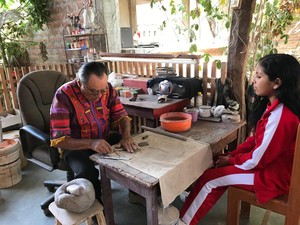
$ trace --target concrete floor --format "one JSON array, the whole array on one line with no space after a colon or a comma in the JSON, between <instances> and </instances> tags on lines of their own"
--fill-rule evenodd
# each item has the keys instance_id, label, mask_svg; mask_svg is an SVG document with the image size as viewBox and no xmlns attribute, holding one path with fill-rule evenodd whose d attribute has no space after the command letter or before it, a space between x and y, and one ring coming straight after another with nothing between
<instances>
[{"instance_id":1,"label":"concrete floor","mask_svg":"<svg viewBox=\"0 0 300 225\"><path fill-rule=\"evenodd\" d=\"M53 179L60 180L65 178L65 173L60 171L48 172L33 164L29 163L22 171L22 178L21 182L9 188L0 190L2 198L0 201L0 225L54 225L54 218L45 216L40 208L40 203L51 194L47 190L43 185L43 181L46 179ZM115 215L115 220L117 225L146 225L146 216L145 209L143 206L131 204L128 201L128 190L114 182L112 184ZM217 203L214 207L198 224L205 225L226 225L226 195L224 195ZM253 206L251 213L251 217L249 221L240 221L241 225L260 225L265 211ZM272 212L268 225L283 225L283 216L273 213ZM175 207L179 208L183 205L178 197L173 204Z\"/></svg>"}]
</instances>

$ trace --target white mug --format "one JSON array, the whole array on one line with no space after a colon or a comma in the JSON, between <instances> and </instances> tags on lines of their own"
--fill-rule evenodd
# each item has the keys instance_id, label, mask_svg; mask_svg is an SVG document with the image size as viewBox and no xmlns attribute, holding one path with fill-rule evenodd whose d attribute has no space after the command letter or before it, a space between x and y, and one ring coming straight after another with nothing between
<instances>
[{"instance_id":1,"label":"white mug","mask_svg":"<svg viewBox=\"0 0 300 225\"><path fill-rule=\"evenodd\" d=\"M211 106L205 105L201 105L203 106L199 106L199 115L202 117L210 117L211 115Z\"/></svg>"}]
</instances>

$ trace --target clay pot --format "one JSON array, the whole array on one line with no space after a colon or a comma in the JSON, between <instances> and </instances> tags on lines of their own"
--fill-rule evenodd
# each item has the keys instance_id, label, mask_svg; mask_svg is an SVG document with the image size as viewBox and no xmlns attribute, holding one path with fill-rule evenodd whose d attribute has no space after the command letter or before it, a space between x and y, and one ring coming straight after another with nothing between
<instances>
[{"instance_id":1,"label":"clay pot","mask_svg":"<svg viewBox=\"0 0 300 225\"><path fill-rule=\"evenodd\" d=\"M160 118L161 125L164 130L172 132L183 132L189 130L191 127L192 120L192 116L189 114L182 112L169 112L161 115Z\"/></svg>"}]
</instances>

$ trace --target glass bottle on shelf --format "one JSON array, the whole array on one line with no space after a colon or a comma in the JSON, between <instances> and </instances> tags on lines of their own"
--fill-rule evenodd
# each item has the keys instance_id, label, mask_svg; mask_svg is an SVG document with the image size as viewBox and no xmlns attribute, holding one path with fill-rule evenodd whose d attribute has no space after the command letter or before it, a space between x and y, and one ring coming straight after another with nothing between
<instances>
[{"instance_id":1,"label":"glass bottle on shelf","mask_svg":"<svg viewBox=\"0 0 300 225\"><path fill-rule=\"evenodd\" d=\"M196 106L197 108L203 104L203 99L202 92L198 92L198 94L196 100Z\"/></svg>"}]
</instances>

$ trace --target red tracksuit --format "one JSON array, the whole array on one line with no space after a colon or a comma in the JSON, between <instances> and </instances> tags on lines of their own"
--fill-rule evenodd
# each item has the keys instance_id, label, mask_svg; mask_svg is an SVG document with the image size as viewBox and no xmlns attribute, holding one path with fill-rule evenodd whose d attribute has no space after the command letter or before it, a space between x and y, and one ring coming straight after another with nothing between
<instances>
[{"instance_id":1,"label":"red tracksuit","mask_svg":"<svg viewBox=\"0 0 300 225\"><path fill-rule=\"evenodd\" d=\"M230 153L229 166L209 169L200 177L186 200L180 213L180 216L184 222L190 225L196 225L201 218L206 214L227 189L228 185L235 185L255 192L259 203L262 203L280 195L288 193L289 188L297 128L300 119L286 107L277 100L275 100L272 105L269 105L262 117L257 123L255 135L250 137L235 150Z\"/></svg>"}]
</instances>

